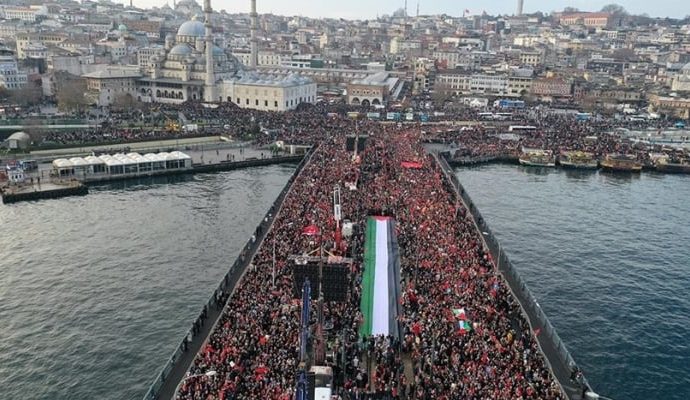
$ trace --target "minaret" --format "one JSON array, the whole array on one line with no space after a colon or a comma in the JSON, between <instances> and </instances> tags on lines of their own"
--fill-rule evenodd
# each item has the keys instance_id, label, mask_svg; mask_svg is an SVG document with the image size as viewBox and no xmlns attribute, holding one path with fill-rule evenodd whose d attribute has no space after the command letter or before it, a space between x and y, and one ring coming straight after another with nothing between
<instances>
[{"instance_id":1,"label":"minaret","mask_svg":"<svg viewBox=\"0 0 690 400\"><path fill-rule=\"evenodd\" d=\"M206 42L205 46L206 62L206 70L204 94L204 99L209 102L216 101L215 90L215 79L214 66L213 53L212 30L211 19L212 11L210 3L210 0L204 0L205 26L205 36Z\"/></svg>"},{"instance_id":2,"label":"minaret","mask_svg":"<svg viewBox=\"0 0 690 400\"><path fill-rule=\"evenodd\" d=\"M517 5L517 16L522 16L523 12L523 6L524 0L518 0Z\"/></svg>"},{"instance_id":3,"label":"minaret","mask_svg":"<svg viewBox=\"0 0 690 400\"><path fill-rule=\"evenodd\" d=\"M257 36L258 24L258 16L256 8L256 0L251 0L251 12L250 16L251 20L251 51L250 66L252 69L256 69L258 65L258 40Z\"/></svg>"}]
</instances>

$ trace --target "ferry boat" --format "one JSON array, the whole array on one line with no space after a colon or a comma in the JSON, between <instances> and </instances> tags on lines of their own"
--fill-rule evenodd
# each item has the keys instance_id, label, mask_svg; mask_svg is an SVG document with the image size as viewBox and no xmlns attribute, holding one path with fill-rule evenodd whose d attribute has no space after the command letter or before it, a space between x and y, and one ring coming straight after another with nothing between
<instances>
[{"instance_id":1,"label":"ferry boat","mask_svg":"<svg viewBox=\"0 0 690 400\"><path fill-rule=\"evenodd\" d=\"M598 161L592 153L585 152L579 151L571 151L567 152L562 152L559 156L559 165L564 168L579 169L596 170L598 167Z\"/></svg>"},{"instance_id":2,"label":"ferry boat","mask_svg":"<svg viewBox=\"0 0 690 400\"><path fill-rule=\"evenodd\" d=\"M519 158L519 163L524 166L547 167L555 167L555 158L551 150L543 150L523 149L523 151Z\"/></svg>"},{"instance_id":3,"label":"ferry boat","mask_svg":"<svg viewBox=\"0 0 690 400\"><path fill-rule=\"evenodd\" d=\"M642 164L638 161L634 155L620 154L608 154L605 158L601 163L602 170L606 171L617 172L641 172L642 168Z\"/></svg>"},{"instance_id":4,"label":"ferry boat","mask_svg":"<svg viewBox=\"0 0 690 400\"><path fill-rule=\"evenodd\" d=\"M690 159L684 158L669 158L668 156L664 156L658 158L655 162L655 166L657 171L667 173L690 174Z\"/></svg>"}]
</instances>

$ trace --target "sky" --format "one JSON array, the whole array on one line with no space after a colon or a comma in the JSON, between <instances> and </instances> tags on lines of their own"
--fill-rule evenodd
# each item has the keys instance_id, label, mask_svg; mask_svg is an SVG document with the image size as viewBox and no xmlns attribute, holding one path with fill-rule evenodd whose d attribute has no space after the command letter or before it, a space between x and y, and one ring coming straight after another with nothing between
<instances>
[{"instance_id":1,"label":"sky","mask_svg":"<svg viewBox=\"0 0 690 400\"><path fill-rule=\"evenodd\" d=\"M300 15L308 17L324 17L354 19L370 19L382 14L392 14L395 10L404 6L405 0L347 0L343 1L331 0L257 0L257 12L262 13L272 13L282 15ZM615 3L622 5L629 12L635 14L646 13L653 16L681 18L690 14L690 0L657 0L653 2L646 0L524 0L524 12L529 13L538 11L549 12L571 6L584 11L598 11L605 5ZM484 11L490 14L514 14L518 0L487 0L483 1L457 0L420 0L420 14L446 14L456 16L462 15L463 9L468 9L471 14L480 14ZM248 12L251 0L212 0L212 7L216 10L224 9L231 13ZM173 5L173 0L133 0L136 7L162 6L166 4ZM416 15L417 0L408 0L408 14ZM203 0L197 0L198 4L203 4ZM122 1L128 4L129 0Z\"/></svg>"}]
</instances>

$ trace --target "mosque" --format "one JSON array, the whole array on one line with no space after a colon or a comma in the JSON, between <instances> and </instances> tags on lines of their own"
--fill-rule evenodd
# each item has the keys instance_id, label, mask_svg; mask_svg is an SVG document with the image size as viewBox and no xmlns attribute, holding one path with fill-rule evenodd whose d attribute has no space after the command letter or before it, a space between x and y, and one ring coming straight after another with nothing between
<instances>
[{"instance_id":1,"label":"mosque","mask_svg":"<svg viewBox=\"0 0 690 400\"><path fill-rule=\"evenodd\" d=\"M283 111L296 108L300 103L314 103L316 99L316 83L309 78L297 75L279 76L260 74L255 71L256 59L258 54L256 34L258 19L256 12L256 0L252 0L252 24L251 35L252 53L250 65L248 69L228 51L216 46L212 41L211 9L210 0L205 0L204 5L205 22L193 18L180 26L175 37L171 34L166 37L164 48L150 55L147 64L140 69L128 67L112 67L84 76L87 80L87 87L99 91L97 104L102 106L114 103L118 96L129 95L143 102L171 103L176 104L191 100L216 103L223 102L232 102L241 107L264 110Z\"/></svg>"}]
</instances>

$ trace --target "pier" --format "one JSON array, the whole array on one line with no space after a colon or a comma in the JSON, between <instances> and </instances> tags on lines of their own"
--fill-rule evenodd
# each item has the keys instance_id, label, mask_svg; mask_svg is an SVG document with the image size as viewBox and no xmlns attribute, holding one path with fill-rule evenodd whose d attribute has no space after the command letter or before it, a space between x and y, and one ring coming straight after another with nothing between
<instances>
[{"instance_id":1,"label":"pier","mask_svg":"<svg viewBox=\"0 0 690 400\"><path fill-rule=\"evenodd\" d=\"M60 181L39 183L40 181L25 184L0 187L0 194L3 204L9 204L24 201L32 201L44 199L52 199L70 196L88 195L88 187L81 182L72 180L61 182Z\"/></svg>"},{"instance_id":2,"label":"pier","mask_svg":"<svg viewBox=\"0 0 690 400\"><path fill-rule=\"evenodd\" d=\"M452 202L443 206L444 223L454 218L444 210L454 208L456 225L433 225L437 227L447 226L449 230L456 231L469 222L472 227L464 233L464 241L470 236L477 239L481 245L471 248L472 255L461 253L451 245L450 251L456 254L466 254L467 260L476 260L482 263L490 262L493 269L489 274L489 280L485 282L480 269L477 284L488 285L493 282L494 297L505 294L517 302L517 314L508 311L506 324L513 327L508 329L520 343L532 343L536 352L529 355L529 364L534 372L542 374L539 370L543 367L555 380L545 379L539 389L543 395L542 399L563 398L582 400L584 392L590 388L583 376L579 373L574 381L570 379L576 364L564 345L515 269L511 265L505 253L501 252L498 243L469 197L453 174L450 166L436 154L430 155L423 150L410 143L396 143L387 138L380 137L371 140L380 141L377 145L367 145L373 147L370 151L366 151L361 165L354 164L343 149L336 150L331 146L322 144L316 151L304 159L254 235L231 268L226 277L204 307L193 327L183 340L145 397L146 400L179 398L184 399L192 398L199 389L210 393L223 392L237 394L236 390L244 390L225 380L234 364L241 368L258 368L253 357L257 356L255 350L242 357L248 349L244 348L232 348L232 363L228 366L230 358L217 358L221 351L224 355L226 350L222 344L226 340L232 340L236 334L246 338L249 331L262 337L263 329L269 329L265 332L275 332L264 325L255 325L269 314L260 314L273 309L272 317L279 323L281 313L261 301L268 295L274 307L282 303L285 308L288 294L283 291L292 286L284 286L292 280L292 274L283 266L276 272L275 262L285 258L286 246L292 248L291 253L303 243L304 232L318 232L327 225L310 225L309 230L303 230L301 225L293 226L295 222L306 225L308 221L300 222L302 216L288 214L299 209L300 199L309 198L316 202L303 205L309 208L322 210L323 201L313 197L316 193L323 193L321 188L309 185L318 174L325 179L325 186L354 174L360 174L354 189L345 196L345 203L353 202L359 205L354 210L353 220L360 221L368 215L398 215L400 230L400 245L402 254L401 301L401 323L408 335L414 333L419 341L422 330L431 329L445 329L446 320L444 315L451 310L439 311L432 313L434 321L425 321L422 328L408 319L415 314L410 314L410 285L416 281L418 272L426 277L420 282L420 289L432 283L428 279L429 268L439 260L420 260L418 254L416 262L409 257L415 253L409 253L419 246L424 246L425 241L411 235L413 223L421 229L433 219L435 214L426 216L425 219L418 220L404 209L390 208L393 204L413 204L417 201L424 201L424 187L435 192L432 193L434 201L449 201L448 196L453 198ZM387 192L392 188L384 187L378 193L386 196L384 203L372 193L369 185L376 184L375 174L385 171L375 165L380 162L387 163L388 168L395 168L397 174L409 177L420 176L432 177L435 170L442 174L431 181L416 182L417 187L410 194L423 197L411 198L407 195L393 196ZM476 323L471 324L464 320L459 333L451 333L452 338L444 337L444 341L459 342L463 343L470 338L464 335L475 335L473 330L478 329L474 339L491 349L495 346L502 350L502 346L489 341L487 336L481 336L482 326L494 318L491 313L484 315L480 304L489 300L478 298L467 302L468 311ZM286 382L279 377L292 376L297 373L297 366L288 367L273 360L274 354L270 354L268 359L262 357L267 363L265 367L261 364L260 371L270 371L273 380L270 386L262 386L261 392L254 391L252 395L271 396L286 396L293 392L295 382ZM453 364L445 364L443 374L433 379L444 379L443 387L438 388L437 394L455 390L450 385L451 381L455 385L457 377L470 371L460 367L466 372L454 371ZM402 354L405 366L399 378L408 381L415 378L415 374L425 374L413 364L421 361L416 358L410 358L410 354ZM251 297L258 302L248 307L259 314L252 316L252 322L236 320L237 315L247 316L246 303L238 310L237 300L250 294L247 290L251 291ZM274 333L270 335L273 349L284 348L290 356L293 350L291 337L276 337ZM264 243L273 243L274 279L284 283L270 290L270 251ZM363 355L358 359L362 362L368 360L369 370L373 375L377 362L372 363L373 351L379 352L380 339L376 339L376 349L369 349L369 356ZM501 392L490 391L502 398L508 398L522 389L503 387ZM352 357L356 358L351 348L347 351L343 350L342 361L349 365ZM389 164L381 150L386 148L400 146L399 149L390 149L393 162ZM489 365L490 357L480 361L476 358L466 359L468 369L476 362ZM349 312L340 316L346 318L339 323L348 327L355 315ZM454 278L447 282L451 291L454 280L460 279L459 284L464 285L461 280L473 278L457 276L454 271ZM361 245L354 245L352 255L361 261ZM438 343L426 342L423 346L431 346L436 355ZM242 383L245 378L252 382L252 378L232 373ZM347 283L355 293L357 279ZM424 303L424 307L438 308L440 304ZM353 273L358 274L362 272L356 261ZM259 290L255 286L262 275L264 277ZM432 390L436 382L425 388L416 388L420 390ZM276 256L275 245L276 241L282 244ZM340 388L340 393L346 399L352 398ZM464 318L465 308L451 311L460 313ZM422 253L435 252L434 247L425 249ZM496 313L501 306L500 302L493 305ZM514 380L511 385L521 386L525 384ZM439 232L440 237L447 237L451 233ZM511 348L511 352L521 353L520 348ZM292 315L292 311L285 310L283 315ZM245 289L242 285L251 285L254 289ZM426 288L418 296L427 296ZM251 273L247 273L247 267L252 263ZM332 166L324 163L326 159L331 160ZM328 241L339 240L330 235ZM500 282L490 277L494 275L500 278ZM245 387L254 387L254 383L247 383ZM252 326L259 329L259 333L252 331ZM336 172L344 175L336 176L329 175ZM422 342L430 340L421 335ZM475 390L469 386L461 390ZM502 374L502 370L496 370L495 374ZM444 302L442 309L450 306ZM395 378L396 385L400 385L400 381ZM482 254L491 257L482 259ZM178 398L178 389L183 392ZM284 201L289 203L285 210ZM496 336L505 333L495 332ZM452 375L443 378L447 373ZM540 381L545 378L541 374ZM252 372L244 371L245 375ZM437 207L432 204L427 204L432 207ZM317 346L313 351L319 351ZM523 360L521 355L517 360ZM221 324L224 328L219 331ZM323 217L323 210L319 215ZM501 288L505 284L507 289ZM275 227L274 220L278 223Z\"/></svg>"},{"instance_id":3,"label":"pier","mask_svg":"<svg viewBox=\"0 0 690 400\"><path fill-rule=\"evenodd\" d=\"M40 164L37 170L26 174L26 182L8 185L0 191L5 204L23 201L57 198L78 195L84 195L88 193L88 187L105 183L111 182L150 177L202 173L212 173L279 164L295 164L301 162L308 147L303 146L299 148L303 153L293 154L273 154L267 150L247 148L231 144L217 144L211 147L201 144L190 148L189 155L192 164L187 168L165 169L155 171L131 173L124 173L115 175L106 173L92 174L77 174L66 177L57 177L53 175L52 165L47 163ZM67 149L64 154L74 154ZM148 148L153 144L147 144Z\"/></svg>"}]
</instances>

